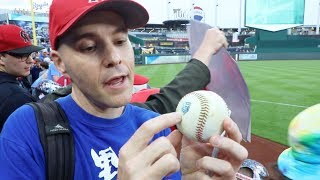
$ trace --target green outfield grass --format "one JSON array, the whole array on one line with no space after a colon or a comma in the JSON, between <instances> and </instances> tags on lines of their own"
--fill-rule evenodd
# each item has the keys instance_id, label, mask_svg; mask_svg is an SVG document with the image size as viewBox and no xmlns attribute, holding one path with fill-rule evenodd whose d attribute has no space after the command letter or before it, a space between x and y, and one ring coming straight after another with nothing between
<instances>
[{"instance_id":1,"label":"green outfield grass","mask_svg":"<svg viewBox=\"0 0 320 180\"><path fill-rule=\"evenodd\" d=\"M285 60L278 61L274 60L272 61L240 61L239 66L249 88L251 99L252 127L252 133L275 141L283 144L287 144L287 134L288 126L292 118L307 107L315 104L320 103L320 60ZM164 65L159 65L137 66L135 71L150 78L150 85L153 87L160 87L168 83L186 64L166 64Z\"/></svg>"}]
</instances>

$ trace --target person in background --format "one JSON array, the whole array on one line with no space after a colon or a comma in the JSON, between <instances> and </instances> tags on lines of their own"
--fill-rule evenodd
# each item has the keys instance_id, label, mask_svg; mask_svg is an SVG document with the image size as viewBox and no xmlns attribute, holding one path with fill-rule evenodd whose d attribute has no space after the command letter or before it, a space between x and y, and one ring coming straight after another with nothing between
<instances>
[{"instance_id":1,"label":"person in background","mask_svg":"<svg viewBox=\"0 0 320 180\"><path fill-rule=\"evenodd\" d=\"M75 168L74 179L175 179L201 179L205 178L222 179L235 179L235 175L248 153L244 147L239 144L242 138L237 125L230 119L224 120L224 128L228 137L213 136L208 143L200 143L189 140L176 130L171 133L169 127L181 122L181 115L177 113L172 113L161 115L151 111L129 104L132 94L134 70L134 54L128 38L128 30L144 26L148 20L148 12L135 1L125 0L86 1L82 0L73 1L53 0L50 9L49 25L52 49L52 58L63 75L69 76L72 80L72 91L70 95L56 100L66 113L75 138ZM0 176L8 179L19 178L37 177L37 179L45 179L45 159L40 141L34 141L39 138L34 112L30 106L25 105L12 114L5 125L0 141ZM226 40L217 30L213 29L207 31L207 37L193 58L207 58L213 54L222 46L226 46ZM210 156L214 146L219 148L220 152L217 158ZM17 119L22 120L23 125L17 126ZM23 162L18 164L13 162ZM15 141L10 140L14 137Z\"/></svg>"},{"instance_id":2,"label":"person in background","mask_svg":"<svg viewBox=\"0 0 320 180\"><path fill-rule=\"evenodd\" d=\"M135 73L134 76L133 92L133 94L137 92L145 89L149 89L150 88L149 84L148 86L149 78L139 74Z\"/></svg>"},{"instance_id":3,"label":"person in background","mask_svg":"<svg viewBox=\"0 0 320 180\"><path fill-rule=\"evenodd\" d=\"M49 53L51 52L47 51L51 49L47 49L43 50L44 52L43 61L48 63L49 65L47 72L46 79L56 82L58 81L58 80L62 75L58 70L56 66L52 61L51 56L50 58Z\"/></svg>"},{"instance_id":4,"label":"person in background","mask_svg":"<svg viewBox=\"0 0 320 180\"><path fill-rule=\"evenodd\" d=\"M35 62L34 64L31 68L30 72L32 79L31 78L31 83L34 83L39 76L39 74L42 70L40 66L41 60L39 58L35 58L34 60Z\"/></svg>"},{"instance_id":5,"label":"person in background","mask_svg":"<svg viewBox=\"0 0 320 180\"><path fill-rule=\"evenodd\" d=\"M42 76L44 73L45 75L49 67L49 63L45 62L40 62L41 73L40 71L39 76Z\"/></svg>"},{"instance_id":6,"label":"person in background","mask_svg":"<svg viewBox=\"0 0 320 180\"><path fill-rule=\"evenodd\" d=\"M38 57L41 61L44 61L46 57L49 57L49 53L47 49L45 48L41 50Z\"/></svg>"},{"instance_id":7,"label":"person in background","mask_svg":"<svg viewBox=\"0 0 320 180\"><path fill-rule=\"evenodd\" d=\"M134 76L133 93L130 102L135 102L142 103L146 102L147 99L150 95L155 94L160 92L160 88L151 88L148 83L149 82L149 78L139 74L136 74L135 72Z\"/></svg>"},{"instance_id":8,"label":"person in background","mask_svg":"<svg viewBox=\"0 0 320 180\"><path fill-rule=\"evenodd\" d=\"M50 57L45 57L43 60L43 62L46 62L50 64L51 63L53 62L51 61Z\"/></svg>"},{"instance_id":9,"label":"person in background","mask_svg":"<svg viewBox=\"0 0 320 180\"><path fill-rule=\"evenodd\" d=\"M49 64L48 63L43 61L39 63L39 67L41 68L41 72L39 73L39 77L32 83L31 87L32 91L32 95L38 100L42 98L45 94L41 91L39 87L40 87L41 83L45 80L47 80L47 73L49 66Z\"/></svg>"},{"instance_id":10,"label":"person in background","mask_svg":"<svg viewBox=\"0 0 320 180\"><path fill-rule=\"evenodd\" d=\"M21 87L25 89L29 92L31 93L31 76L30 74L27 76L21 77L17 77L17 79Z\"/></svg>"},{"instance_id":11,"label":"person in background","mask_svg":"<svg viewBox=\"0 0 320 180\"><path fill-rule=\"evenodd\" d=\"M52 61L50 64L49 62L49 66L47 72L47 78L45 79L51 80L55 82L59 81L58 80L61 76L62 75L58 70L56 66Z\"/></svg>"},{"instance_id":12,"label":"person in background","mask_svg":"<svg viewBox=\"0 0 320 180\"><path fill-rule=\"evenodd\" d=\"M14 111L25 103L35 101L31 94L28 90L24 88L24 84L17 79L23 79L30 74L30 69L34 60L30 57L33 52L36 52L42 49L42 47L32 45L27 33L19 27L14 25L0 25L0 103L0 132L2 128L4 123L9 115Z\"/></svg>"}]
</instances>

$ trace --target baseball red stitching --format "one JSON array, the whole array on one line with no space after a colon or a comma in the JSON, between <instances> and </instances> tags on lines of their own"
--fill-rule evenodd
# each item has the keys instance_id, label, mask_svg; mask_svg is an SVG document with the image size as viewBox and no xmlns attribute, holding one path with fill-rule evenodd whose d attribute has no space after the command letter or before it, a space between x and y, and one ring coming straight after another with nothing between
<instances>
[{"instance_id":1,"label":"baseball red stitching","mask_svg":"<svg viewBox=\"0 0 320 180\"><path fill-rule=\"evenodd\" d=\"M209 105L208 101L205 97L200 94L196 93L193 94L199 99L200 103L200 112L197 125L196 128L196 133L195 131L196 139L200 142L205 142L205 140L203 138L203 133L204 129L208 116L209 109Z\"/></svg>"}]
</instances>

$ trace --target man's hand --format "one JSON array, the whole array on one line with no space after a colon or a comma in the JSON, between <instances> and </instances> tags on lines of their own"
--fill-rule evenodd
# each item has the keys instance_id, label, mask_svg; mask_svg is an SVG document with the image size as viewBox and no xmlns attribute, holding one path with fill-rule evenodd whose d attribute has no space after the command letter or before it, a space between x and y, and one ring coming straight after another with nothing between
<instances>
[{"instance_id":1,"label":"man's hand","mask_svg":"<svg viewBox=\"0 0 320 180\"><path fill-rule=\"evenodd\" d=\"M194 142L184 137L183 136L182 145L180 160L181 170L183 175L183 179L221 179L226 180L230 179L235 180L235 175L239 169L243 161L247 158L248 154L247 150L240 144L242 137L238 127L230 118L224 120L224 128L228 137L214 136L210 138L209 143L202 143ZM219 152L217 158L211 156L213 147L219 148Z\"/></svg>"},{"instance_id":2,"label":"man's hand","mask_svg":"<svg viewBox=\"0 0 320 180\"><path fill-rule=\"evenodd\" d=\"M179 131L174 131L168 136L159 138L154 141L150 143L150 142L155 134L166 128L168 128L176 124L181 121L181 115L177 113L168 113L170 114L165 114L152 119L144 123L134 134L120 150L119 156L118 179L124 180L137 179L161 179L166 176L179 170L180 169L180 165L175 148L180 149L182 135Z\"/></svg>"},{"instance_id":3,"label":"man's hand","mask_svg":"<svg viewBox=\"0 0 320 180\"><path fill-rule=\"evenodd\" d=\"M211 56L217 52L221 47L227 48L228 45L227 40L224 34L224 32L216 28L212 28L208 30L207 31L204 37L200 46L197 50L193 56L193 58L197 59L201 61L205 64L208 65L210 61Z\"/></svg>"}]
</instances>

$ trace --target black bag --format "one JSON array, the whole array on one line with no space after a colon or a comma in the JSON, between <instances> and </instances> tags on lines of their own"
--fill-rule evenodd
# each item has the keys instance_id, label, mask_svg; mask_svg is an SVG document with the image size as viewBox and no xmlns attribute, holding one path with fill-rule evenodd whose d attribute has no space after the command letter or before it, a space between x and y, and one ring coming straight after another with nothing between
<instances>
[{"instance_id":1,"label":"black bag","mask_svg":"<svg viewBox=\"0 0 320 180\"><path fill-rule=\"evenodd\" d=\"M52 102L41 103L37 102L27 103L32 106L35 111L39 133L40 139L44 152L46 164L46 179L51 180L68 180L73 179L74 175L74 161L75 163L74 154L74 141L71 129L64 111L56 101L50 101Z\"/></svg>"}]
</instances>

